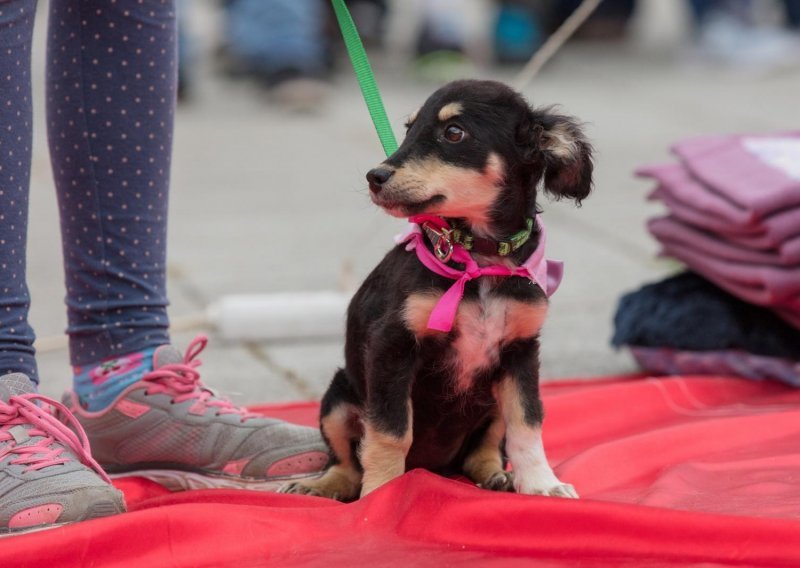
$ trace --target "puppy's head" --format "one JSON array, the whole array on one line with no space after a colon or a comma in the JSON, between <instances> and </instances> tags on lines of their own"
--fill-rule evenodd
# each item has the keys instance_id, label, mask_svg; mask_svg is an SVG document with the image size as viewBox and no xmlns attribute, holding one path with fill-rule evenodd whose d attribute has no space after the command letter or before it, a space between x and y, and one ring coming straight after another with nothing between
<instances>
[{"instance_id":1,"label":"puppy's head","mask_svg":"<svg viewBox=\"0 0 800 568\"><path fill-rule=\"evenodd\" d=\"M468 80L449 83L437 91L408 119L406 137L397 151L367 174L372 200L392 215L402 217L425 213L451 218L461 218L477 228L489 227L515 215L530 216L535 212L536 187L544 176L544 189L558 199L568 197L579 203L590 193L592 182L591 146L584 137L580 125L571 118L552 113L549 109L533 110L520 95L501 82Z\"/></svg>"}]
</instances>

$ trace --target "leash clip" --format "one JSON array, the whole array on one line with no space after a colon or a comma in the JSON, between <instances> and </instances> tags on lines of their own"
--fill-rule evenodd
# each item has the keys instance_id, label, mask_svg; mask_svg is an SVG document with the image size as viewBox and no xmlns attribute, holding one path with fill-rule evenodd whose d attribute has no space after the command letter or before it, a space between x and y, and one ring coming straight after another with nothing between
<instances>
[{"instance_id":1,"label":"leash clip","mask_svg":"<svg viewBox=\"0 0 800 568\"><path fill-rule=\"evenodd\" d=\"M422 225L429 238L433 246L433 250L437 258L442 262L448 262L452 256L454 249L452 230L443 228L437 229L426 223Z\"/></svg>"},{"instance_id":2,"label":"leash clip","mask_svg":"<svg viewBox=\"0 0 800 568\"><path fill-rule=\"evenodd\" d=\"M443 262L448 262L453 254L453 244L448 234L438 241L434 248L435 253L439 259Z\"/></svg>"}]
</instances>

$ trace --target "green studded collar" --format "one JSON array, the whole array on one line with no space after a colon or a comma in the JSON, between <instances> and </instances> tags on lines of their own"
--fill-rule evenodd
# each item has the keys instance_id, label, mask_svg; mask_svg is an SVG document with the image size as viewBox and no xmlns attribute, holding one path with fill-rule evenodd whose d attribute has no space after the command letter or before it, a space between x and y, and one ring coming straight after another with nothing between
<instances>
[{"instance_id":1,"label":"green studded collar","mask_svg":"<svg viewBox=\"0 0 800 568\"><path fill-rule=\"evenodd\" d=\"M506 240L501 241L475 236L465 230L456 228L454 229L438 228L427 222L421 224L423 230L433 246L434 251L438 259L446 263L452 254L453 244L460 244L465 250L485 255L505 257L517 250L527 242L531 235L534 223L533 218L526 218L526 228L516 233Z\"/></svg>"}]
</instances>

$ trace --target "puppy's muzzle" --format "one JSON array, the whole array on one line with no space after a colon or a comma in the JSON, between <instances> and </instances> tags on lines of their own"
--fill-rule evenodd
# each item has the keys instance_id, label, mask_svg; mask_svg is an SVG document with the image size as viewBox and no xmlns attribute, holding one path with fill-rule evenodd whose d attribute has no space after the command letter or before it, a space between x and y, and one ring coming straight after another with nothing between
<instances>
[{"instance_id":1,"label":"puppy's muzzle","mask_svg":"<svg viewBox=\"0 0 800 568\"><path fill-rule=\"evenodd\" d=\"M384 184L391 178L394 173L394 170L383 166L379 166L369 171L366 175L366 177L369 183L369 188L372 193L377 194L382 190Z\"/></svg>"}]
</instances>

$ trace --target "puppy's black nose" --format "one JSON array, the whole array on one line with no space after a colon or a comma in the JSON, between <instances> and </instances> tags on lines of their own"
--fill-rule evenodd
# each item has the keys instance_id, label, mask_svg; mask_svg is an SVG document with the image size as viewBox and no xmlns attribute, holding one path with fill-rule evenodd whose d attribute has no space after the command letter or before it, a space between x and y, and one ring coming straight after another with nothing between
<instances>
[{"instance_id":1,"label":"puppy's black nose","mask_svg":"<svg viewBox=\"0 0 800 568\"><path fill-rule=\"evenodd\" d=\"M377 193L381 190L381 186L387 182L390 179L394 172L393 170L385 167L377 167L367 172L366 177L370 185L370 190Z\"/></svg>"}]
</instances>

